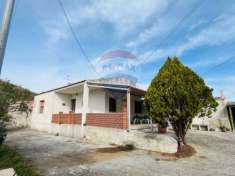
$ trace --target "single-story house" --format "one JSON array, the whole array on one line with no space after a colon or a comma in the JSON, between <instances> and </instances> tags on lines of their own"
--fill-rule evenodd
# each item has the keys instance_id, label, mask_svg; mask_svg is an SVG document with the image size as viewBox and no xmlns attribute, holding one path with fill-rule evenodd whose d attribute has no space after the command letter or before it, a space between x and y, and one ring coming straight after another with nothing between
<instances>
[{"instance_id":1,"label":"single-story house","mask_svg":"<svg viewBox=\"0 0 235 176\"><path fill-rule=\"evenodd\" d=\"M134 83L129 80L125 77L115 77L113 78L90 80L85 80L41 93L35 96L34 101L34 106L31 121L31 127L36 129L50 132L53 128L54 124L75 124L80 125L81 131L80 130L82 136L86 136L83 128L92 126L96 127L111 128L126 130L130 130L135 117L144 115L144 109L143 98L146 91L136 87Z\"/></svg>"}]
</instances>

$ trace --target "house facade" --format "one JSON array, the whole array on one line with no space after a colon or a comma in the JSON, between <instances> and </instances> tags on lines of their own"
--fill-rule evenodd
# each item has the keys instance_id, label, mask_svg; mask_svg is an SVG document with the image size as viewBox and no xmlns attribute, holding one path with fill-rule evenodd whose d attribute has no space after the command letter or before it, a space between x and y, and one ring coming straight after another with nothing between
<instances>
[{"instance_id":1,"label":"house facade","mask_svg":"<svg viewBox=\"0 0 235 176\"><path fill-rule=\"evenodd\" d=\"M86 80L45 92L39 94L35 96L31 122L31 127L40 130L50 132L56 132L55 126L66 124L77 125L79 126L79 135L85 137L89 127L113 128L127 131L131 129L131 123L135 116L144 116L144 110L143 99L145 92L144 90L137 88L127 78L110 78L108 79L101 79L88 81Z\"/></svg>"}]
</instances>

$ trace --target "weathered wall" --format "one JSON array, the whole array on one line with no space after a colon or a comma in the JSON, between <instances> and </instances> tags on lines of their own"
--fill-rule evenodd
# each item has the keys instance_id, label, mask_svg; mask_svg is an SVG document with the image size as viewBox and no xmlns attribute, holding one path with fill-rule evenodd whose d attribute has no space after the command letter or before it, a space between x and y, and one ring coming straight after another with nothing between
<instances>
[{"instance_id":1,"label":"weathered wall","mask_svg":"<svg viewBox=\"0 0 235 176\"><path fill-rule=\"evenodd\" d=\"M211 117L210 118L206 117L199 117L201 118L195 117L193 120L192 125L199 125L203 126L203 125L207 126L211 129L220 130L220 127L224 127L223 126L231 130L231 126L229 120L227 109L227 104L228 102L224 99L219 99L217 100L218 104L217 111L213 113Z\"/></svg>"},{"instance_id":2,"label":"weathered wall","mask_svg":"<svg viewBox=\"0 0 235 176\"><path fill-rule=\"evenodd\" d=\"M31 114L28 114L28 117L26 113L18 112L19 111L15 112L12 112L8 114L11 116L10 122L7 124L7 128L12 129L10 128L15 128L28 127L30 125L31 119Z\"/></svg>"}]
</instances>

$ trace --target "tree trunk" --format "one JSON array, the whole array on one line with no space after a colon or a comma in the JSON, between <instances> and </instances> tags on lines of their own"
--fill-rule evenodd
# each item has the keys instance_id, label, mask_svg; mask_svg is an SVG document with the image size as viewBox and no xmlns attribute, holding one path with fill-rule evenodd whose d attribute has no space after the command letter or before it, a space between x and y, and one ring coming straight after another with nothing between
<instances>
[{"instance_id":1,"label":"tree trunk","mask_svg":"<svg viewBox=\"0 0 235 176\"><path fill-rule=\"evenodd\" d=\"M183 150L182 149L185 144L186 145L187 145L186 138L185 138L187 130L187 123L184 122L186 121L180 120L176 120L178 121L174 121L171 123L176 135L177 139L178 146L178 150L177 151Z\"/></svg>"}]
</instances>

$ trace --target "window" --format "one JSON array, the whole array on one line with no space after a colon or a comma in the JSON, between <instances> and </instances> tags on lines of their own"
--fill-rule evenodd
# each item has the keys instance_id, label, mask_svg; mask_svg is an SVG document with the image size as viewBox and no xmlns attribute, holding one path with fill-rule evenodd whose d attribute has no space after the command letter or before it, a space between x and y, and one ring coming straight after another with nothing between
<instances>
[{"instance_id":1,"label":"window","mask_svg":"<svg viewBox=\"0 0 235 176\"><path fill-rule=\"evenodd\" d=\"M45 102L44 100L41 100L39 106L39 113L43 113L44 112L44 108Z\"/></svg>"},{"instance_id":2,"label":"window","mask_svg":"<svg viewBox=\"0 0 235 176\"><path fill-rule=\"evenodd\" d=\"M137 113L142 113L142 106L143 102L141 101L135 101L135 107L134 112Z\"/></svg>"},{"instance_id":3,"label":"window","mask_svg":"<svg viewBox=\"0 0 235 176\"><path fill-rule=\"evenodd\" d=\"M116 100L115 99L110 97L109 100L109 112L116 112Z\"/></svg>"},{"instance_id":4,"label":"window","mask_svg":"<svg viewBox=\"0 0 235 176\"><path fill-rule=\"evenodd\" d=\"M75 112L76 106L76 99L71 99L71 111L74 112Z\"/></svg>"}]
</instances>

